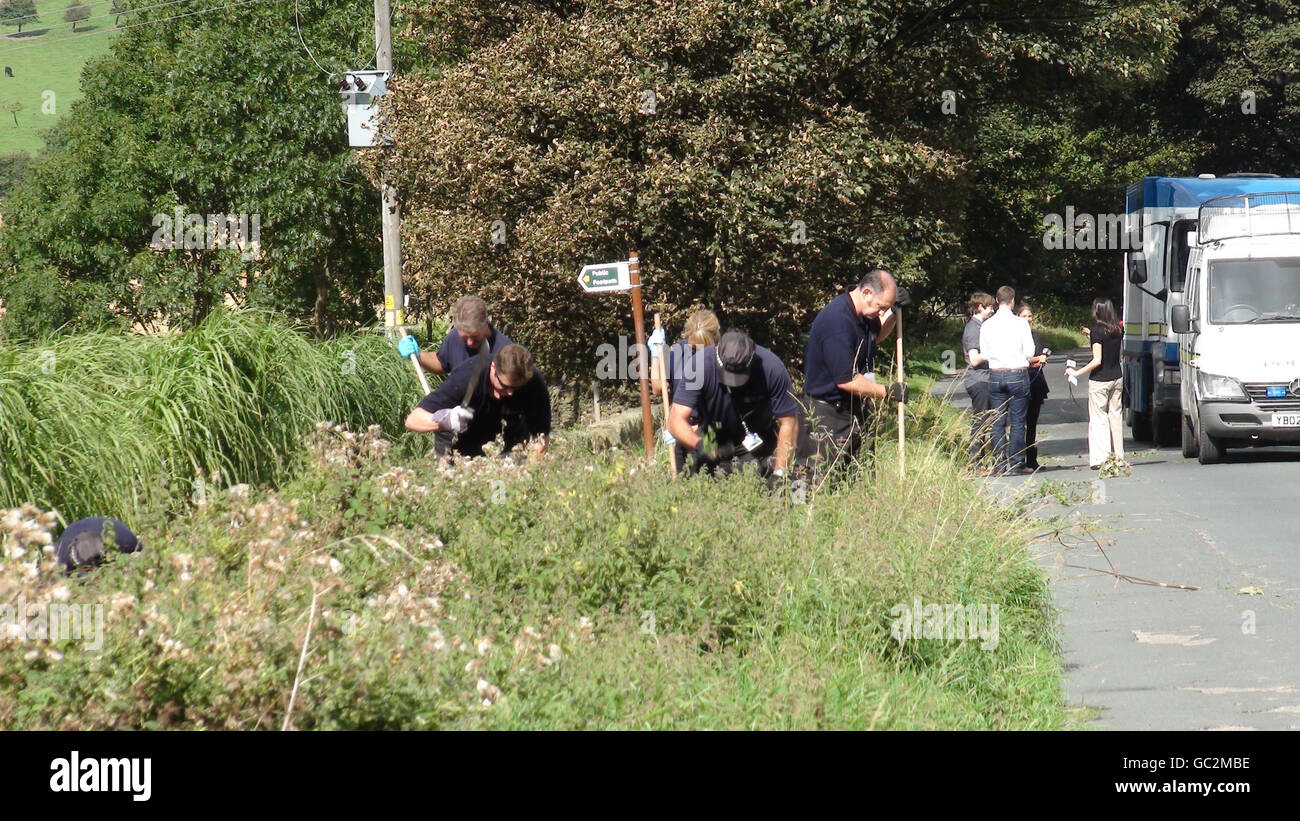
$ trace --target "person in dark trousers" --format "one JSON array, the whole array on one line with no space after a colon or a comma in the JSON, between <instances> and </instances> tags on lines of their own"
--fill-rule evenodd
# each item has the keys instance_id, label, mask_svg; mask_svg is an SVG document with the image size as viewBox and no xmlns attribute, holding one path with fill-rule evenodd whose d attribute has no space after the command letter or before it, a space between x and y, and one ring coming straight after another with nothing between
<instances>
[{"instance_id":1,"label":"person in dark trousers","mask_svg":"<svg viewBox=\"0 0 1300 821\"><path fill-rule=\"evenodd\" d=\"M54 551L56 561L63 565L67 574L98 566L112 549L122 553L134 553L141 549L142 543L126 524L117 519L104 517L91 517L72 522L62 533Z\"/></svg>"},{"instance_id":2,"label":"person in dark trousers","mask_svg":"<svg viewBox=\"0 0 1300 821\"><path fill-rule=\"evenodd\" d=\"M680 470L730 473L733 468L756 462L761 476L778 480L784 477L792 459L797 440L798 408L788 371L779 358L767 348L756 346L748 334L730 329L715 346L704 347L696 355L697 380L682 380L669 410L669 430L691 457L691 465L681 464ZM699 432L693 429L689 421L693 413L698 415Z\"/></svg>"},{"instance_id":3,"label":"person in dark trousers","mask_svg":"<svg viewBox=\"0 0 1300 821\"><path fill-rule=\"evenodd\" d=\"M1036 428L1042 407L1049 393L1044 367L1050 352L1043 344L1039 333L1033 329L1033 309L1027 302L1022 301L1016 314L1030 324L1035 354L1029 360L1030 395L1027 408L1025 441L1026 451L1025 466L1033 471L1039 469Z\"/></svg>"},{"instance_id":4,"label":"person in dark trousers","mask_svg":"<svg viewBox=\"0 0 1300 821\"><path fill-rule=\"evenodd\" d=\"M503 442L502 456L517 446L528 442L537 454L544 454L548 447L552 420L549 394L543 376L534 366L531 354L523 346L512 344L502 348L481 368L468 364L457 368L407 416L405 426L412 431L425 433L446 430L457 436L446 448L435 438L435 452L441 456L450 453L474 457L483 455L483 446L500 435Z\"/></svg>"},{"instance_id":5,"label":"person in dark trousers","mask_svg":"<svg viewBox=\"0 0 1300 821\"><path fill-rule=\"evenodd\" d=\"M1015 292L1009 285L997 290L998 310L981 326L979 352L988 361L990 372L990 407L995 414L992 430L992 442L995 461L993 475L1007 475L1033 472L1025 464L1025 430L1029 393L1029 360L1035 353L1032 336L1028 323L1014 314Z\"/></svg>"},{"instance_id":6,"label":"person in dark trousers","mask_svg":"<svg viewBox=\"0 0 1300 821\"><path fill-rule=\"evenodd\" d=\"M898 296L898 287L892 275L883 269L874 269L861 278L858 284L836 297L821 310L813 322L806 345L804 390L807 397L808 425L802 426L800 458L814 451L823 471L836 464L845 465L859 454L865 444L869 452L872 442L869 421L873 400L891 399L898 402L906 402L908 389L901 383L886 384L878 382L871 370L879 340L891 333L896 323L895 301Z\"/></svg>"},{"instance_id":7,"label":"person in dark trousers","mask_svg":"<svg viewBox=\"0 0 1300 821\"><path fill-rule=\"evenodd\" d=\"M964 387L971 401L972 418L971 423L971 442L969 452L971 467L976 469L990 451L989 439L991 426L989 395L989 375L988 362L980 355L979 346L980 329L984 321L993 315L996 305L992 296L984 292L974 292L968 302L969 319L963 331L962 346L967 367L963 382Z\"/></svg>"}]
</instances>

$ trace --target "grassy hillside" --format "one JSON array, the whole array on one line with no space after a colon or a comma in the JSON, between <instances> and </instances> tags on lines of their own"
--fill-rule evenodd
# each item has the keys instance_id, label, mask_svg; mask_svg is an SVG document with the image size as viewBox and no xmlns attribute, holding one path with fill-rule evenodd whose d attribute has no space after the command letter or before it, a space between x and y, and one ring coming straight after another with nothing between
<instances>
[{"instance_id":1,"label":"grassy hillside","mask_svg":"<svg viewBox=\"0 0 1300 821\"><path fill-rule=\"evenodd\" d=\"M38 21L24 24L21 36L14 25L0 26L0 65L12 69L13 77L0 73L0 156L21 152L36 153L42 146L38 132L53 125L56 119L69 111L72 103L80 96L78 84L81 68L90 59L105 53L116 34L113 17L102 17L110 12L111 3L104 0L88 0L92 18L77 24L77 32L62 18L68 4L67 0L36 0ZM54 110L52 115L42 110L48 97L45 92L53 92ZM15 102L23 106L17 113L17 126L8 107ZM121 23L126 24L131 19L124 15Z\"/></svg>"}]
</instances>

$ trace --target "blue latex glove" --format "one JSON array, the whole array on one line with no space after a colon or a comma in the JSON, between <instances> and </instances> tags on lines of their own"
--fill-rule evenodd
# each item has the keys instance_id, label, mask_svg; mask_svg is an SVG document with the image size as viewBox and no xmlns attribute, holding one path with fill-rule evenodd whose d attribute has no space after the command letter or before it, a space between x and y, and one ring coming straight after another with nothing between
<instances>
[{"instance_id":1,"label":"blue latex glove","mask_svg":"<svg viewBox=\"0 0 1300 821\"><path fill-rule=\"evenodd\" d=\"M663 329L659 328L654 331L650 336L647 341L648 346L652 347L662 347L665 343L665 337Z\"/></svg>"},{"instance_id":2,"label":"blue latex glove","mask_svg":"<svg viewBox=\"0 0 1300 821\"><path fill-rule=\"evenodd\" d=\"M400 339L397 348L400 356L404 359L409 359L410 357L419 353L419 347L416 338L411 334Z\"/></svg>"},{"instance_id":3,"label":"blue latex glove","mask_svg":"<svg viewBox=\"0 0 1300 821\"><path fill-rule=\"evenodd\" d=\"M676 443L675 437L669 432L667 428L662 429L662 441L667 445L672 445Z\"/></svg>"}]
</instances>

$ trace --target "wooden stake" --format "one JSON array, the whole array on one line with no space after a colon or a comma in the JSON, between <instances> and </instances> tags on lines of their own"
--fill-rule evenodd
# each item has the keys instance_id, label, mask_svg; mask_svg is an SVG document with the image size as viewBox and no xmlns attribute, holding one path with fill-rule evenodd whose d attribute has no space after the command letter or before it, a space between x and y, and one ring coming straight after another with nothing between
<instances>
[{"instance_id":1,"label":"wooden stake","mask_svg":"<svg viewBox=\"0 0 1300 821\"><path fill-rule=\"evenodd\" d=\"M904 380L903 347L903 316L900 308L895 308L898 313L896 324L896 352L895 357L896 363L897 381L902 384ZM905 407L904 403L899 403L897 411L898 417L898 455L900 478L905 478Z\"/></svg>"},{"instance_id":2,"label":"wooden stake","mask_svg":"<svg viewBox=\"0 0 1300 821\"><path fill-rule=\"evenodd\" d=\"M629 268L635 335L639 353L648 355L646 345L638 254L634 249L629 256ZM647 461L653 457L654 441L648 370L648 362L642 362L643 366L638 368L638 377L642 416L643 437Z\"/></svg>"},{"instance_id":3,"label":"wooden stake","mask_svg":"<svg viewBox=\"0 0 1300 821\"><path fill-rule=\"evenodd\" d=\"M661 354L657 359L657 369L658 377L661 383L661 390L663 405L664 430L668 430L668 419L670 408L670 401L667 381L666 364L667 348L666 343L661 350ZM670 464L673 476L676 477L678 469L676 461L676 449L668 445ZM656 333L662 330L660 313L655 313L654 319Z\"/></svg>"}]
</instances>

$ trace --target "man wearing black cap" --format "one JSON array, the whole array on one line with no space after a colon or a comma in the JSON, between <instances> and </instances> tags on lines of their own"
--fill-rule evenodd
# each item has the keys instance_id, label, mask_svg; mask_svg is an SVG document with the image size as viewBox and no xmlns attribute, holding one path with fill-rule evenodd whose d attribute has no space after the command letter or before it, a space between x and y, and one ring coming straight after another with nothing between
<instances>
[{"instance_id":1,"label":"man wearing black cap","mask_svg":"<svg viewBox=\"0 0 1300 821\"><path fill-rule=\"evenodd\" d=\"M138 537L122 522L114 518L93 517L75 521L65 529L55 547L55 559L65 567L65 572L72 573L74 569L86 569L100 564L109 547L115 547L118 552L125 553L137 552L141 546Z\"/></svg>"},{"instance_id":2,"label":"man wearing black cap","mask_svg":"<svg viewBox=\"0 0 1300 821\"><path fill-rule=\"evenodd\" d=\"M765 476L782 477L787 469L796 444L798 408L787 369L773 352L756 344L743 332L732 330L723 335L717 345L705 347L696 353L695 378L683 379L672 400L668 422L669 431L687 452L693 454L692 471L731 471L733 461L742 465L756 461ZM699 433L693 430L689 420L693 411L699 415Z\"/></svg>"},{"instance_id":3,"label":"man wearing black cap","mask_svg":"<svg viewBox=\"0 0 1300 821\"><path fill-rule=\"evenodd\" d=\"M817 455L824 464L846 461L856 455L864 443L871 446L871 435L867 425L872 400L890 399L906 403L907 389L903 383L884 384L876 382L871 370L879 340L891 333L897 321L894 306L901 293L892 275L883 269L874 269L865 275L858 284L832 300L816 317L810 331L805 353L805 393L809 398L810 434L817 442ZM805 449L813 450L809 442Z\"/></svg>"}]
</instances>

